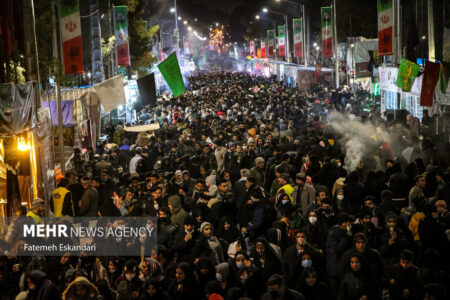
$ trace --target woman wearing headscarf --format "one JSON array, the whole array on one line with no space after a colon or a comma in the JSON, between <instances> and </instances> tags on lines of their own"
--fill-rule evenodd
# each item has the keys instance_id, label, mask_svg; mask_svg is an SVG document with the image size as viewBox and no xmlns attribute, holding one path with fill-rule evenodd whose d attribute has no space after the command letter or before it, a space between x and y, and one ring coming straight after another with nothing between
<instances>
[{"instance_id":1,"label":"woman wearing headscarf","mask_svg":"<svg viewBox=\"0 0 450 300\"><path fill-rule=\"evenodd\" d=\"M196 277L191 267L188 263L183 262L178 264L175 271L175 277L170 284L168 290L170 297L174 300L186 300L199 299L199 294L198 282Z\"/></svg>"},{"instance_id":2,"label":"woman wearing headscarf","mask_svg":"<svg viewBox=\"0 0 450 300\"><path fill-rule=\"evenodd\" d=\"M46 274L39 270L31 270L26 275L26 282L28 286L28 290L27 300L55 300L59 299L56 287L50 280L46 279Z\"/></svg>"},{"instance_id":3,"label":"woman wearing headscarf","mask_svg":"<svg viewBox=\"0 0 450 300\"><path fill-rule=\"evenodd\" d=\"M230 217L228 216L223 216L220 220L218 224L216 235L220 238L224 240L228 243L230 244L234 242L240 235L239 229L233 223Z\"/></svg>"},{"instance_id":4,"label":"woman wearing headscarf","mask_svg":"<svg viewBox=\"0 0 450 300\"><path fill-rule=\"evenodd\" d=\"M200 227L200 237L196 248L193 256L197 259L204 257L210 258L214 265L224 262L224 254L222 245L220 240L215 236L213 236L213 227L211 223L207 222L203 222Z\"/></svg>"},{"instance_id":5,"label":"woman wearing headscarf","mask_svg":"<svg viewBox=\"0 0 450 300\"><path fill-rule=\"evenodd\" d=\"M153 278L149 278L151 279L147 279L144 283L143 290L140 295L139 300L171 300L170 296L162 290L160 283L155 279Z\"/></svg>"},{"instance_id":6,"label":"woman wearing headscarf","mask_svg":"<svg viewBox=\"0 0 450 300\"><path fill-rule=\"evenodd\" d=\"M208 282L216 280L216 271L214 266L212 262L209 258L201 257L196 265L196 268L195 273L198 279L199 285L199 289L200 291L204 291L205 287Z\"/></svg>"},{"instance_id":7,"label":"woman wearing headscarf","mask_svg":"<svg viewBox=\"0 0 450 300\"><path fill-rule=\"evenodd\" d=\"M229 276L231 276L230 280L232 287L237 287L246 292L249 298L254 299L260 299L265 290L260 287L263 282L263 280L261 273L256 266L252 262L249 256L241 251L236 253L235 258L233 262L230 267L230 271Z\"/></svg>"},{"instance_id":8,"label":"woman wearing headscarf","mask_svg":"<svg viewBox=\"0 0 450 300\"><path fill-rule=\"evenodd\" d=\"M318 280L316 270L312 267L305 267L302 272L299 280L296 285L295 289L303 294L306 300L326 300L331 298L329 291L326 284Z\"/></svg>"},{"instance_id":9,"label":"woman wearing headscarf","mask_svg":"<svg viewBox=\"0 0 450 300\"><path fill-rule=\"evenodd\" d=\"M281 268L282 264L281 257L278 256L265 238L261 237L257 239L255 247L252 255L253 261L255 265L261 273L264 282L266 282L268 278L272 275L277 274L282 274Z\"/></svg>"},{"instance_id":10,"label":"woman wearing headscarf","mask_svg":"<svg viewBox=\"0 0 450 300\"><path fill-rule=\"evenodd\" d=\"M359 254L353 254L350 259L350 270L346 273L342 279L338 296L338 300L381 300L381 291L378 285L378 283L375 277L368 267L366 263Z\"/></svg>"},{"instance_id":11,"label":"woman wearing headscarf","mask_svg":"<svg viewBox=\"0 0 450 300\"><path fill-rule=\"evenodd\" d=\"M63 293L62 298L64 300L97 300L99 295L99 291L97 287L86 278L84 277L78 277L72 282L71 282ZM52 299L50 298L44 298L47 299Z\"/></svg>"}]
</instances>

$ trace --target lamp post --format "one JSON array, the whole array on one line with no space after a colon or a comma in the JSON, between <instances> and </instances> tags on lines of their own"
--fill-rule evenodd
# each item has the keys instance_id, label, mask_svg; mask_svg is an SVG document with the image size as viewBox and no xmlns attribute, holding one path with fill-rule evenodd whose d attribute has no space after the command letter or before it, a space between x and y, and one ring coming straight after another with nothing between
<instances>
[{"instance_id":1,"label":"lamp post","mask_svg":"<svg viewBox=\"0 0 450 300\"><path fill-rule=\"evenodd\" d=\"M174 13L175 21L175 25L174 34L176 37L176 50L178 53L179 43L179 33L178 22L177 5L176 0L174 0L174 7L169 10L173 13Z\"/></svg>"},{"instance_id":2,"label":"lamp post","mask_svg":"<svg viewBox=\"0 0 450 300\"><path fill-rule=\"evenodd\" d=\"M303 50L305 62L305 67L309 66L308 65L309 53L309 47L307 39L306 30L306 20L305 5L302 1L298 2L293 1L289 0L274 0L277 2L284 2L295 6L300 7L302 14L302 22Z\"/></svg>"},{"instance_id":3,"label":"lamp post","mask_svg":"<svg viewBox=\"0 0 450 300\"><path fill-rule=\"evenodd\" d=\"M270 10L266 8L263 8L263 13L270 13L279 15L283 16L285 22L286 32L286 46L287 50L286 61L289 62L290 54L289 32L288 21L288 17L286 13L282 13L275 11Z\"/></svg>"}]
</instances>

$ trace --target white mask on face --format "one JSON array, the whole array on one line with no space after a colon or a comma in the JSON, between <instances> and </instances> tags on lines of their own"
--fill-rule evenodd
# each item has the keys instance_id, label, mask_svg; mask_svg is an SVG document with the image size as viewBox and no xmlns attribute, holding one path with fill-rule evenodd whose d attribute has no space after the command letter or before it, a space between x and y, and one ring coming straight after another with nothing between
<instances>
[{"instance_id":1,"label":"white mask on face","mask_svg":"<svg viewBox=\"0 0 450 300\"><path fill-rule=\"evenodd\" d=\"M317 217L311 216L313 217L309 217L309 222L314 225L317 221Z\"/></svg>"},{"instance_id":2,"label":"white mask on face","mask_svg":"<svg viewBox=\"0 0 450 300\"><path fill-rule=\"evenodd\" d=\"M343 200L344 199L344 195L338 195L337 198L339 200Z\"/></svg>"}]
</instances>

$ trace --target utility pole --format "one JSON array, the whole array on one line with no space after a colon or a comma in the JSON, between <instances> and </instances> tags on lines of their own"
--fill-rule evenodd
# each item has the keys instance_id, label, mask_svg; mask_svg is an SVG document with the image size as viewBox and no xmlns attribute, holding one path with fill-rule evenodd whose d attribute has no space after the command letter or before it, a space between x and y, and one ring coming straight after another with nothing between
<instances>
[{"instance_id":1,"label":"utility pole","mask_svg":"<svg viewBox=\"0 0 450 300\"><path fill-rule=\"evenodd\" d=\"M335 58L335 73L336 85L336 89L339 89L339 64L338 49L337 36L338 38L337 29L336 10L336 0L333 0L333 24L334 40L334 44L335 52L334 50Z\"/></svg>"},{"instance_id":2,"label":"utility pole","mask_svg":"<svg viewBox=\"0 0 450 300\"><path fill-rule=\"evenodd\" d=\"M434 0L428 0L428 5L427 9L428 15L427 21L428 19L428 46L429 50L428 59L430 61L435 61L435 57L436 57L435 53L435 49L434 28L434 16L433 12L434 6Z\"/></svg>"}]
</instances>

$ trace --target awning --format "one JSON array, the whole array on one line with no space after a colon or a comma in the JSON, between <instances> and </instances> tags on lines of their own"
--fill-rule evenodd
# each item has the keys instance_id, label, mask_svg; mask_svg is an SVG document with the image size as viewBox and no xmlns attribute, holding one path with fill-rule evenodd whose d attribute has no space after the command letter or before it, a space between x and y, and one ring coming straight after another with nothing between
<instances>
[{"instance_id":1,"label":"awning","mask_svg":"<svg viewBox=\"0 0 450 300\"><path fill-rule=\"evenodd\" d=\"M149 131L158 130L160 127L158 123L153 124L143 125L142 125L126 127L125 125L124 129L125 131L130 132L142 132Z\"/></svg>"}]
</instances>

